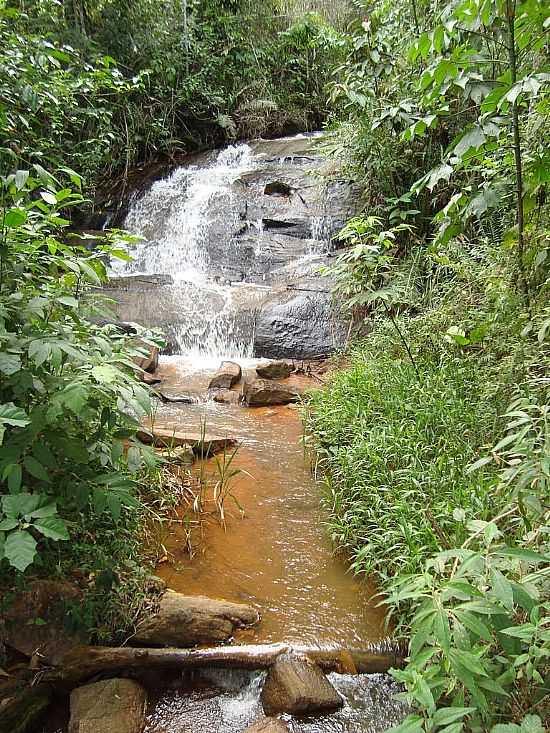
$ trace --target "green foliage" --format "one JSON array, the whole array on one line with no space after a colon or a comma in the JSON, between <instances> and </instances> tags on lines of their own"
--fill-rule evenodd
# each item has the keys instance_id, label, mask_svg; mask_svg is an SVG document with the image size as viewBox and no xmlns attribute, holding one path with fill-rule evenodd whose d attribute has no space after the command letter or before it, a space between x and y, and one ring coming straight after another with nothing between
<instances>
[{"instance_id":1,"label":"green foliage","mask_svg":"<svg viewBox=\"0 0 550 733\"><path fill-rule=\"evenodd\" d=\"M104 260L108 256L124 256L114 240L89 251L83 246L64 243L59 234L67 222L63 215L71 206L80 205L83 197L62 179L80 180L73 171L63 170L57 179L36 163L32 172L23 169L1 180L2 232L0 243L0 455L0 556L21 572L37 559L35 554L50 543L69 539L69 525L65 522L93 510L97 515L107 511L117 521L124 506L135 504L133 474L142 461L155 463L150 450L134 445L140 457L137 466L129 466L130 452L125 452L125 441L131 441L138 425L138 417L150 409L148 391L135 379L132 355L137 353L115 327L94 325L88 315L98 315L97 296L89 300L87 290L106 281Z\"/></svg>"}]
</instances>

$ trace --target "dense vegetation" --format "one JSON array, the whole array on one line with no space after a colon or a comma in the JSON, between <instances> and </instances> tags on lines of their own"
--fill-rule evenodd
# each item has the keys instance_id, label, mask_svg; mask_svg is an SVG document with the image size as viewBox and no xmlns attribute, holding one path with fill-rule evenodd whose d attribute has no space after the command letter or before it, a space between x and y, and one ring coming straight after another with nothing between
<instances>
[{"instance_id":1,"label":"dense vegetation","mask_svg":"<svg viewBox=\"0 0 550 733\"><path fill-rule=\"evenodd\" d=\"M549 712L548 517L550 467L549 394L550 334L547 182L548 178L549 77L546 39L550 13L543 3L467 1L451 3L370 3L367 17L356 24L350 53L335 77L331 96L340 105L330 150L347 158L352 173L365 181L365 214L349 222L339 236L346 247L328 273L336 279L335 297L369 336L360 338L350 350L348 368L334 377L328 390L311 398L307 421L327 483L326 499L333 540L351 554L354 571L378 575L399 631L410 640L407 668L396 673L414 710L397 730L401 733L421 731L542 731Z\"/></svg>"},{"instance_id":2,"label":"dense vegetation","mask_svg":"<svg viewBox=\"0 0 550 733\"><path fill-rule=\"evenodd\" d=\"M106 260L124 256L122 233L112 231L98 247L66 231L92 205L96 189L107 182L122 200L131 168L241 136L318 127L328 112L323 83L327 68L343 55L343 37L319 14L302 16L293 3L256 3L240 0L151 2L23 0L0 3L0 582L2 603L10 601L10 590L34 574L65 577L74 571L82 580L87 600L74 619L99 638L125 637L147 597L147 552L155 553L154 543L142 543L151 518L178 500L172 489L164 491L166 474L151 452L134 439L141 416L151 410L149 396L134 362L152 342L152 334L129 335L113 325L97 325L114 320L97 288L106 280Z\"/></svg>"},{"instance_id":3,"label":"dense vegetation","mask_svg":"<svg viewBox=\"0 0 550 733\"><path fill-rule=\"evenodd\" d=\"M549 383L548 129L549 125L548 8L538 0L379 1L375 2L211 0L71 0L0 0L0 586L11 589L34 573L63 576L77 566L84 574L88 599L78 620L102 639L125 634L146 594L147 574L140 540L155 502L162 504L162 472L151 453L133 440L140 416L151 408L133 359L152 335L140 333L140 342L104 322L105 308L95 290L105 279L105 258L124 256L117 243L124 235L115 231L95 250L65 233L76 211L82 213L105 181L122 198L132 167L240 137L328 126L327 153L345 161L348 173L363 185L363 212L340 233L342 252L328 273L336 280L335 301L354 319L358 335L346 358L350 365L308 404L308 425L327 484L326 499L334 542L351 554L354 571L378 575L399 632L410 641L408 667L396 673L414 710L398 733L478 731L540 733L548 710L550 637L548 621Z\"/></svg>"}]
</instances>

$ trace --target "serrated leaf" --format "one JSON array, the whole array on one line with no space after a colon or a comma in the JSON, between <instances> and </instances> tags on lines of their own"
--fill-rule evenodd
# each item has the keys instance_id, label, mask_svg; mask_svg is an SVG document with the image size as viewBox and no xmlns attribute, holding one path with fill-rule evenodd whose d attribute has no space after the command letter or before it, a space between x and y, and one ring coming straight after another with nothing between
<instances>
[{"instance_id":1,"label":"serrated leaf","mask_svg":"<svg viewBox=\"0 0 550 733\"><path fill-rule=\"evenodd\" d=\"M36 555L36 542L30 533L23 530L18 530L7 535L4 546L4 556L13 567L23 572L32 564Z\"/></svg>"}]
</instances>

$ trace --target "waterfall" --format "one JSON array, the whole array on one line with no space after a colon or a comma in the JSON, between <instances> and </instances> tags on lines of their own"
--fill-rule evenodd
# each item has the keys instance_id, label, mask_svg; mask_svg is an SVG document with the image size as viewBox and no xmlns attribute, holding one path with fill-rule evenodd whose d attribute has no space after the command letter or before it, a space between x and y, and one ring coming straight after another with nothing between
<instances>
[{"instance_id":1,"label":"waterfall","mask_svg":"<svg viewBox=\"0 0 550 733\"><path fill-rule=\"evenodd\" d=\"M160 328L167 338L168 351L202 363L223 359L246 360L256 355L276 358L291 353L300 358L329 352L335 343L326 286L314 292L319 268L331 252L331 238L350 199L350 192L340 184L335 198L321 177L311 176L321 165L315 146L318 135L299 135L289 138L240 144L196 156L191 164L180 166L131 199L123 228L138 238L129 248L131 262L113 261L110 266L111 288L120 319Z\"/></svg>"}]
</instances>

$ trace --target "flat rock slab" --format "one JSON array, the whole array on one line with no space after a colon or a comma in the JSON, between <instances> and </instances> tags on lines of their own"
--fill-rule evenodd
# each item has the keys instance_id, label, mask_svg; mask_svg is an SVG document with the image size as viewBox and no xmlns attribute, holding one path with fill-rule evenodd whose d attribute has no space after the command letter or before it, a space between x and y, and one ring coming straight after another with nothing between
<instances>
[{"instance_id":1,"label":"flat rock slab","mask_svg":"<svg viewBox=\"0 0 550 733\"><path fill-rule=\"evenodd\" d=\"M263 379L256 379L251 382L245 383L243 387L243 398L246 405L252 407L279 405L287 404L295 402L299 399L299 394L296 390L279 383Z\"/></svg>"},{"instance_id":2,"label":"flat rock slab","mask_svg":"<svg viewBox=\"0 0 550 733\"><path fill-rule=\"evenodd\" d=\"M239 382L242 376L242 370L239 364L229 361L223 361L218 370L209 383L209 389L229 389Z\"/></svg>"},{"instance_id":3,"label":"flat rock slab","mask_svg":"<svg viewBox=\"0 0 550 733\"><path fill-rule=\"evenodd\" d=\"M70 704L70 719L68 733L141 733L145 724L145 718L147 699L147 694L144 688L136 682L126 679L111 679L97 682L77 688L71 693Z\"/></svg>"},{"instance_id":4,"label":"flat rock slab","mask_svg":"<svg viewBox=\"0 0 550 733\"><path fill-rule=\"evenodd\" d=\"M261 700L264 710L267 715L286 713L297 715L302 715L335 710L342 706L343 702L341 697L326 677L319 666L304 656L290 653L280 655L270 670L261 693Z\"/></svg>"},{"instance_id":5,"label":"flat rock slab","mask_svg":"<svg viewBox=\"0 0 550 733\"><path fill-rule=\"evenodd\" d=\"M287 725L280 719L272 717L267 717L246 728L242 733L288 733L289 729Z\"/></svg>"},{"instance_id":6,"label":"flat rock slab","mask_svg":"<svg viewBox=\"0 0 550 733\"><path fill-rule=\"evenodd\" d=\"M207 433L203 435L198 432L183 432L160 428L155 427L152 432L145 429L138 431L137 437L141 442L161 448L189 445L195 454L206 456L211 455L232 447L238 442L235 439L211 434Z\"/></svg>"},{"instance_id":7,"label":"flat rock slab","mask_svg":"<svg viewBox=\"0 0 550 733\"><path fill-rule=\"evenodd\" d=\"M260 378L267 379L284 379L288 378L294 369L293 365L291 363L284 361L272 361L261 364L256 367L256 372Z\"/></svg>"},{"instance_id":8,"label":"flat rock slab","mask_svg":"<svg viewBox=\"0 0 550 733\"><path fill-rule=\"evenodd\" d=\"M201 596L188 596L168 590L161 599L159 611L141 624L132 640L133 645L169 646L184 647L226 641L233 636L235 629L253 625L259 621L259 615L256 609L248 605L213 599Z\"/></svg>"}]
</instances>

